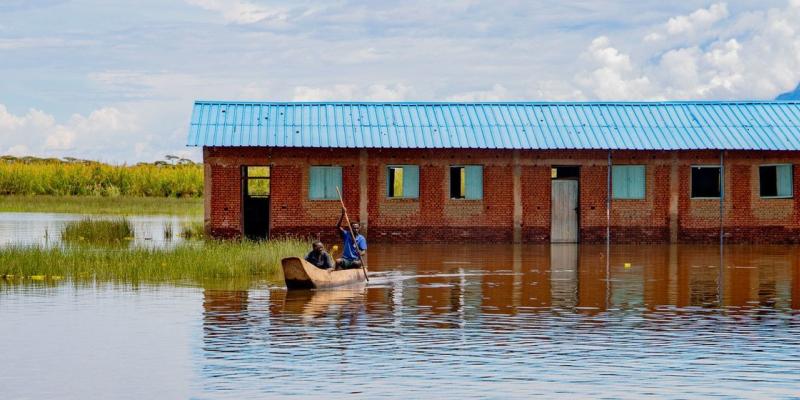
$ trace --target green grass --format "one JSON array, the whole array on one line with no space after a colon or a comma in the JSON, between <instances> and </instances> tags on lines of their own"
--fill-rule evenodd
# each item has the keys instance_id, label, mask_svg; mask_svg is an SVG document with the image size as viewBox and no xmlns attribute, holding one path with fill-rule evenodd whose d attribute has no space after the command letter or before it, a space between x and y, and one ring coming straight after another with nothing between
<instances>
[{"instance_id":1,"label":"green grass","mask_svg":"<svg viewBox=\"0 0 800 400\"><path fill-rule=\"evenodd\" d=\"M61 237L66 243L73 244L102 244L107 245L112 244L123 245L127 244L133 239L134 231L130 222L126 218L121 218L110 220L94 220L90 218L84 218L80 220L69 222L65 225L61 233Z\"/></svg>"},{"instance_id":2,"label":"green grass","mask_svg":"<svg viewBox=\"0 0 800 400\"><path fill-rule=\"evenodd\" d=\"M204 221L192 221L187 223L183 224L181 232L181 236L185 239L201 239L205 237Z\"/></svg>"},{"instance_id":3,"label":"green grass","mask_svg":"<svg viewBox=\"0 0 800 400\"><path fill-rule=\"evenodd\" d=\"M266 280L275 281L281 279L280 258L302 255L310 245L305 241L290 239L264 242L238 241L221 241L189 242L168 250L139 248L123 249L93 248L85 246L71 246L62 248L14 247L0 250L0 279L7 282L52 281L70 278L76 281L88 280L134 282L203 282L225 280Z\"/></svg>"},{"instance_id":4,"label":"green grass","mask_svg":"<svg viewBox=\"0 0 800 400\"><path fill-rule=\"evenodd\" d=\"M134 165L110 165L94 161L76 160L39 159L31 157L19 158L5 156L0 158L0 195L37 195L110 197L129 196L154 197L202 197L204 172L202 164L196 164L188 160L174 164L162 162L152 163L141 163Z\"/></svg>"},{"instance_id":5,"label":"green grass","mask_svg":"<svg viewBox=\"0 0 800 400\"><path fill-rule=\"evenodd\" d=\"M111 197L77 196L60 196L38 195L32 196L10 195L0 195L0 212L41 212L120 215L153 215L158 214L188 216L201 218L203 214L203 198L198 198L130 197L129 196Z\"/></svg>"}]
</instances>

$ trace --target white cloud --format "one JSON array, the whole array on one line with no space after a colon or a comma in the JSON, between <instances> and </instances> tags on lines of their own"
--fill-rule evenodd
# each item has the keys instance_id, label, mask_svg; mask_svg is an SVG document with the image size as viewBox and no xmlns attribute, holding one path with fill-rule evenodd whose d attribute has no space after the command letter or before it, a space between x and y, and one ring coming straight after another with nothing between
<instances>
[{"instance_id":1,"label":"white cloud","mask_svg":"<svg viewBox=\"0 0 800 400\"><path fill-rule=\"evenodd\" d=\"M504 86L500 84L494 84L490 89L486 90L470 91L456 94L445 98L449 101L465 101L463 102L472 101L494 101L507 100L509 97L509 90Z\"/></svg>"},{"instance_id":2,"label":"white cloud","mask_svg":"<svg viewBox=\"0 0 800 400\"><path fill-rule=\"evenodd\" d=\"M646 34L636 50L636 57L613 46L607 37L602 36L593 40L584 54L586 65L576 76L573 82L588 98L637 100L650 99L725 99L738 98L771 99L781 92L792 89L800 79L800 29L796 26L800 18L800 0L795 0L782 9L775 8L764 11L747 12L732 16L727 24L713 25L729 16L725 3L719 3L687 15L670 18L664 31L670 34L697 33L697 37L692 40L669 43L662 33L653 32Z\"/></svg>"},{"instance_id":3,"label":"white cloud","mask_svg":"<svg viewBox=\"0 0 800 400\"><path fill-rule=\"evenodd\" d=\"M293 101L319 101L326 100L355 101L394 101L409 100L414 92L413 88L400 83L392 85L380 84L376 84L365 86L353 84L338 84L327 86L318 87L304 86L298 86L294 88Z\"/></svg>"},{"instance_id":4,"label":"white cloud","mask_svg":"<svg viewBox=\"0 0 800 400\"><path fill-rule=\"evenodd\" d=\"M57 157L72 156L117 161L127 159L119 156L138 146L151 144L156 148L163 148L154 154L138 154L143 156L160 158L164 154L158 154L164 151L162 138L157 137L145 138L134 114L112 107L99 108L86 115L74 114L65 121L60 122L52 115L40 110L32 109L23 114L19 115L10 112L4 104L0 105L0 154L51 156Z\"/></svg>"},{"instance_id":5,"label":"white cloud","mask_svg":"<svg viewBox=\"0 0 800 400\"><path fill-rule=\"evenodd\" d=\"M728 9L726 3L717 3L712 5L707 9L699 9L688 15L677 16L669 19L666 24L666 32L673 35L692 33L702 29L706 29L718 21L728 17Z\"/></svg>"},{"instance_id":6,"label":"white cloud","mask_svg":"<svg viewBox=\"0 0 800 400\"><path fill-rule=\"evenodd\" d=\"M628 54L622 53L612 45L607 37L602 36L593 40L583 58L594 68L579 74L574 78L577 85L588 92L593 97L608 99L625 99L646 97L651 88L649 78L641 75L634 67Z\"/></svg>"},{"instance_id":7,"label":"white cloud","mask_svg":"<svg viewBox=\"0 0 800 400\"><path fill-rule=\"evenodd\" d=\"M284 23L288 20L287 10L283 8L269 8L244 0L184 0L189 4L201 7L206 10L219 13L228 22L239 24L250 24L258 22L265 21L272 23Z\"/></svg>"},{"instance_id":8,"label":"white cloud","mask_svg":"<svg viewBox=\"0 0 800 400\"><path fill-rule=\"evenodd\" d=\"M85 46L97 44L97 41L91 40L71 40L60 37L19 37L17 38L0 38L0 50L13 50L30 49L53 48L63 48Z\"/></svg>"}]
</instances>

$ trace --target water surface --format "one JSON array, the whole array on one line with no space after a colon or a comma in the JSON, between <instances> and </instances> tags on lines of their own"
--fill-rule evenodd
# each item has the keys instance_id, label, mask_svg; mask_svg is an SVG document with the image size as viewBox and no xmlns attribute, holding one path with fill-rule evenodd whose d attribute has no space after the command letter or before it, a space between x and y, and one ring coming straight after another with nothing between
<instances>
[{"instance_id":1,"label":"water surface","mask_svg":"<svg viewBox=\"0 0 800 400\"><path fill-rule=\"evenodd\" d=\"M121 219L123 216L85 215L81 214L53 213L4 212L0 212L0 248L11 246L28 246L33 245L46 247L62 245L61 233L67 223L80 220L84 218L99 219ZM158 215L136 215L132 216L124 216L130 223L134 231L134 237L130 244L132 246L160 247L161 248L173 246L183 241L180 234L183 226L198 219L184 216Z\"/></svg>"},{"instance_id":2,"label":"water surface","mask_svg":"<svg viewBox=\"0 0 800 400\"><path fill-rule=\"evenodd\" d=\"M543 246L469 245L409 246L375 244L370 249L371 283L362 290L287 293L278 282L263 282L244 288L224 281L198 286L79 283L13 285L0 283L0 383L4 398L245 398L278 397L324 398L348 396L403 398L527 398L533 395L567 398L603 397L640 398L650 395L671 398L704 397L792 398L800 394L800 248L777 246L728 246L722 254L715 246L612 246L610 256L604 246Z\"/></svg>"}]
</instances>

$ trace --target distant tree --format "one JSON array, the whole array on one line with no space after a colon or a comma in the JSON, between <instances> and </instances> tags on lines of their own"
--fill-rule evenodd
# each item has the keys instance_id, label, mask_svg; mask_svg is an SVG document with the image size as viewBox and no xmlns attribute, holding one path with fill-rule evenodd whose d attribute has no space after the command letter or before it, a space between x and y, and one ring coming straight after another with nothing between
<instances>
[{"instance_id":1,"label":"distant tree","mask_svg":"<svg viewBox=\"0 0 800 400\"><path fill-rule=\"evenodd\" d=\"M194 165L194 163L192 160L184 158L181 158L178 162L179 165Z\"/></svg>"},{"instance_id":2,"label":"distant tree","mask_svg":"<svg viewBox=\"0 0 800 400\"><path fill-rule=\"evenodd\" d=\"M175 161L180 159L180 157L173 155L169 155L169 154L165 156L165 159L169 162L173 164L175 164Z\"/></svg>"}]
</instances>

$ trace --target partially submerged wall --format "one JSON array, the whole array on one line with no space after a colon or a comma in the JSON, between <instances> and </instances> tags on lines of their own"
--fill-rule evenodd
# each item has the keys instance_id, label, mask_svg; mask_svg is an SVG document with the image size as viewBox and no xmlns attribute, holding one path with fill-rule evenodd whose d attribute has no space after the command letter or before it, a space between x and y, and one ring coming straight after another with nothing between
<instances>
[{"instance_id":1,"label":"partially submerged wall","mask_svg":"<svg viewBox=\"0 0 800 400\"><path fill-rule=\"evenodd\" d=\"M206 228L215 237L235 237L242 234L241 165L271 165L270 236L275 237L290 235L332 238L340 210L338 200L310 200L308 179L310 165L341 165L344 201L352 219L366 222L369 240L376 241L449 242L456 241L545 243L549 241L551 211L551 166L579 166L579 235L581 243L604 242L609 221L612 241L620 243L667 242L718 242L720 230L720 204L718 199L693 199L690 195L692 165L718 165L720 153L715 151L660 152L648 151L612 151L612 164L645 164L645 198L641 200L612 200L608 215L606 204L607 197L608 151L521 151L449 149L387 150L276 148L203 148L207 183ZM800 156L797 152L725 152L725 195L722 221L727 242L800 243L800 202L795 198L762 198L759 194L759 165L779 163L798 163ZM448 189L448 171L449 165L483 164L483 198L479 200L450 199ZM413 164L419 166L419 199L389 199L386 195L386 165ZM800 189L795 167L792 187L796 195Z\"/></svg>"}]
</instances>

